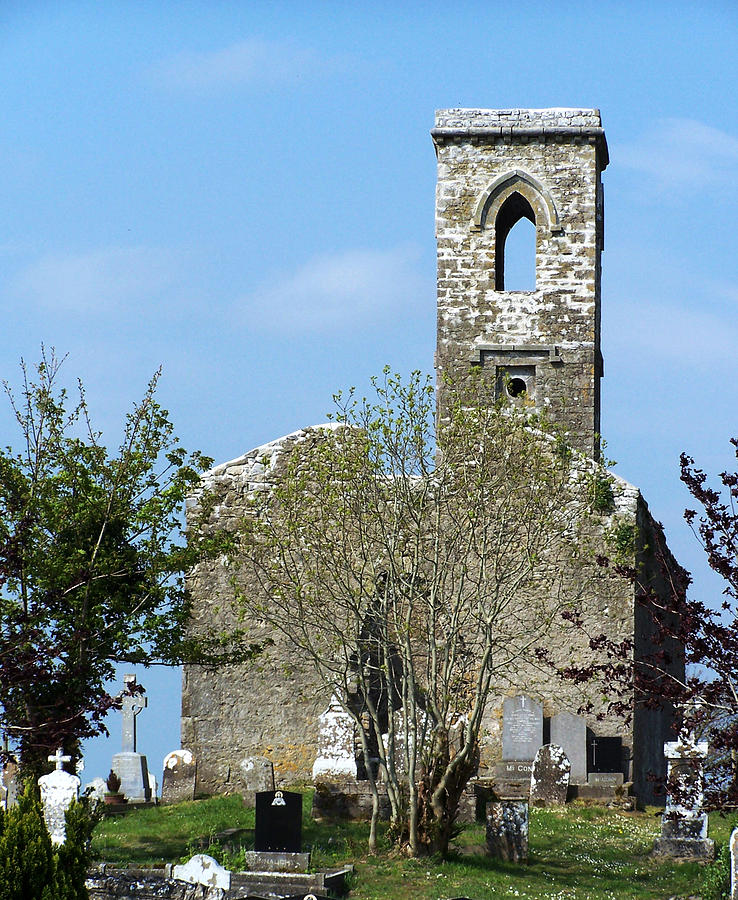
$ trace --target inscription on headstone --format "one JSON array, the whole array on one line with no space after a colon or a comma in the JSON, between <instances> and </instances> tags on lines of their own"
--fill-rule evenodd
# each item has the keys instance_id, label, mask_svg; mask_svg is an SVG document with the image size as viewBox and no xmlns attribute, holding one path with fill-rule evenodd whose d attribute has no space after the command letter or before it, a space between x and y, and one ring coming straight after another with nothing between
<instances>
[{"instance_id":1,"label":"inscription on headstone","mask_svg":"<svg viewBox=\"0 0 738 900\"><path fill-rule=\"evenodd\" d=\"M512 698L506 698L503 703L503 728L502 751L503 761L509 760L532 761L537 751L542 744L543 734L543 713L542 704L523 694Z\"/></svg>"},{"instance_id":2,"label":"inscription on headstone","mask_svg":"<svg viewBox=\"0 0 738 900\"><path fill-rule=\"evenodd\" d=\"M587 782L586 722L583 717L565 712L552 716L550 723L550 743L560 746L564 751L571 764L570 780L571 784L582 784Z\"/></svg>"},{"instance_id":3,"label":"inscription on headstone","mask_svg":"<svg viewBox=\"0 0 738 900\"><path fill-rule=\"evenodd\" d=\"M622 772L604 772L600 773L590 773L588 776L588 784L614 788L624 785L624 777Z\"/></svg>"},{"instance_id":4,"label":"inscription on headstone","mask_svg":"<svg viewBox=\"0 0 738 900\"><path fill-rule=\"evenodd\" d=\"M256 793L254 849L258 851L297 853L301 852L302 823L302 795L294 792L280 791L265 791Z\"/></svg>"},{"instance_id":5,"label":"inscription on headstone","mask_svg":"<svg viewBox=\"0 0 738 900\"><path fill-rule=\"evenodd\" d=\"M559 805L564 805L566 801L570 775L570 763L562 748L552 744L547 744L539 749L534 760L530 786L530 802L538 806Z\"/></svg>"},{"instance_id":6,"label":"inscription on headstone","mask_svg":"<svg viewBox=\"0 0 738 900\"><path fill-rule=\"evenodd\" d=\"M69 806L79 797L80 778L65 772L62 767L65 762L71 762L71 757L64 755L62 749L58 749L54 756L49 756L48 760L55 763L55 770L48 774L38 779L45 822L53 844L58 845L65 843L66 832L65 813Z\"/></svg>"}]
</instances>

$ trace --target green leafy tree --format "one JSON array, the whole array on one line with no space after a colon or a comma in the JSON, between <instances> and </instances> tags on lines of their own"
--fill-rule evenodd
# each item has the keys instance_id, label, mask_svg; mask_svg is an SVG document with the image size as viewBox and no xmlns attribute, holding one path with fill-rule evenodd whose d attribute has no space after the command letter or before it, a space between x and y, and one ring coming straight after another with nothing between
<instances>
[{"instance_id":1,"label":"green leafy tree","mask_svg":"<svg viewBox=\"0 0 738 900\"><path fill-rule=\"evenodd\" d=\"M259 648L243 645L239 632L199 634L197 642L185 634L190 609L183 576L197 561L222 549L213 535L184 543L181 511L185 498L210 462L199 453L187 454L176 439L167 411L156 402L157 373L142 399L128 416L118 451L111 454L91 423L82 385L74 403L58 384L60 359L44 352L34 374L22 364L23 383L17 395L5 384L19 430L19 445L0 451L0 726L11 737L19 753L22 770L35 777L47 770L46 758L57 746L75 754L80 740L105 731L104 717L117 701L107 690L116 662L177 664L183 660L211 665L247 659Z\"/></svg>"},{"instance_id":2,"label":"green leafy tree","mask_svg":"<svg viewBox=\"0 0 738 900\"><path fill-rule=\"evenodd\" d=\"M491 403L482 380L457 390L447 385L444 417L436 437L433 425L435 397L431 382L416 373L407 384L385 372L374 401L338 397L337 427L317 430L294 443L272 490L256 494L233 560L245 618L265 622L286 637L301 657L311 662L328 694L335 694L354 718L365 760L378 759L389 797L394 835L416 855L447 851L461 794L478 763L480 733L489 690L512 682L525 665L535 665L536 650L555 626L563 609L579 600L587 582L580 564L587 551L580 532L590 506L591 466L554 437L530 408ZM375 796L370 845L374 849L379 803L376 776L370 764L366 769ZM574 566L582 577L566 579Z\"/></svg>"}]
</instances>

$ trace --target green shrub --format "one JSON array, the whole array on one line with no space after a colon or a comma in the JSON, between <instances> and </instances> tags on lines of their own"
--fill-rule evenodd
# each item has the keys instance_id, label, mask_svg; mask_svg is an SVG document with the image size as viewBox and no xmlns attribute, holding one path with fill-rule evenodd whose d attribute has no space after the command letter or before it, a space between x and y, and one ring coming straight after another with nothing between
<instances>
[{"instance_id":1,"label":"green shrub","mask_svg":"<svg viewBox=\"0 0 738 900\"><path fill-rule=\"evenodd\" d=\"M101 815L91 811L87 801L73 803L66 812L66 839L64 844L56 850L56 880L57 900L88 900L88 894L85 886L86 874L92 860L91 840L92 832Z\"/></svg>"},{"instance_id":2,"label":"green shrub","mask_svg":"<svg viewBox=\"0 0 738 900\"><path fill-rule=\"evenodd\" d=\"M609 513L613 511L615 507L614 495L612 485L612 478L605 470L598 470L591 478L588 490L590 507L594 512L601 513Z\"/></svg>"},{"instance_id":3,"label":"green shrub","mask_svg":"<svg viewBox=\"0 0 738 900\"><path fill-rule=\"evenodd\" d=\"M0 900L59 900L55 887L55 860L51 842L44 820L40 801L33 783L29 781L15 806L2 815L2 833L0 837Z\"/></svg>"},{"instance_id":4,"label":"green shrub","mask_svg":"<svg viewBox=\"0 0 738 900\"><path fill-rule=\"evenodd\" d=\"M730 852L729 845L725 844L720 849L715 860L703 869L702 890L702 900L727 900L730 896L730 880L731 876L730 867Z\"/></svg>"},{"instance_id":5,"label":"green shrub","mask_svg":"<svg viewBox=\"0 0 738 900\"><path fill-rule=\"evenodd\" d=\"M91 833L99 817L90 811L86 802L72 803L66 814L66 840L64 845L54 849L44 820L42 808L35 785L29 780L16 806L5 812L0 809L0 900L89 900L85 884L86 874L92 858Z\"/></svg>"}]
</instances>

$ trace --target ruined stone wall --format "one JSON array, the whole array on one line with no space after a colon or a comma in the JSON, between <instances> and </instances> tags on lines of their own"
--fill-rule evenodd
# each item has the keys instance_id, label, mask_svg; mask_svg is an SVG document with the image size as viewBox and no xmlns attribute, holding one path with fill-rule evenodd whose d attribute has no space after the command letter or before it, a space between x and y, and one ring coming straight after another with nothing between
<instances>
[{"instance_id":1,"label":"ruined stone wall","mask_svg":"<svg viewBox=\"0 0 738 900\"><path fill-rule=\"evenodd\" d=\"M282 635L273 632L260 621L239 622L232 571L225 558L199 565L188 580L188 587L196 601L192 628L196 634L199 622L217 623L226 628L237 624L248 629L250 639L258 643L268 637L273 643L250 665L227 667L213 673L196 666L184 666L182 688L182 747L192 750L197 758L197 793L219 793L242 790L244 783L240 765L245 756L265 756L273 761L276 781L290 781L309 774L317 752L317 718L329 701L318 687L313 673ZM288 450L295 441L319 439L320 428L296 433L252 450L236 460L218 466L203 476L203 487L214 503L211 520L215 527L236 528L247 512L250 494L269 489L282 474ZM238 584L245 591L260 592L257 581L241 571ZM198 512L200 497L193 497L188 505L188 519L193 522Z\"/></svg>"},{"instance_id":2,"label":"ruined stone wall","mask_svg":"<svg viewBox=\"0 0 738 900\"><path fill-rule=\"evenodd\" d=\"M567 433L572 444L590 455L595 452L599 427L599 379L602 373L600 346L600 256L603 244L601 172L608 160L598 110L440 110L432 133L438 158L436 225L438 261L438 338L436 364L439 376L468 371L470 364L480 365L489 381L491 397L498 388L498 368L533 367L535 384L529 384L528 393ZM536 218L536 291L500 291L496 283L496 218L505 200L517 192L530 203Z\"/></svg>"},{"instance_id":3,"label":"ruined stone wall","mask_svg":"<svg viewBox=\"0 0 738 900\"><path fill-rule=\"evenodd\" d=\"M642 601L636 604L634 627L634 654L636 661L647 665L657 650L665 650L672 661L665 668L675 679L683 681L685 674L684 649L671 639L659 646L655 645L653 638L656 631L656 620L663 615L659 603L643 602L643 598L649 595L665 599L669 597L674 585L679 583L682 570L668 549L660 526L654 520L642 499L638 507L636 564L638 575L637 587ZM635 700L633 721L635 789L639 797L648 803L664 803L664 794L649 776L665 777L666 773L666 761L663 751L663 744L676 738L674 727L675 717L671 704L663 704L652 710L647 703L648 697L639 697Z\"/></svg>"},{"instance_id":4,"label":"ruined stone wall","mask_svg":"<svg viewBox=\"0 0 738 900\"><path fill-rule=\"evenodd\" d=\"M269 631L261 621L245 622L251 640L259 641L269 636L274 642L253 664L209 672L193 665L185 668L183 678L182 745L194 752L198 760L197 791L207 793L243 790L240 761L247 756L266 756L273 761L278 781L309 776L317 753L317 718L329 701L310 669L282 635ZM640 500L638 490L620 479L613 479L613 509L589 516L585 527L586 550L580 564L563 574L561 594L576 601L585 615L586 631L568 626L557 614L543 640L556 666L585 665L591 657L587 636L605 631L613 640L626 640L633 636L635 610L633 585L622 579L612 579L595 564L596 553L609 554L608 535L615 523L631 522L634 534ZM595 704L587 723L599 735L621 735L628 754L633 746L632 726L618 719L602 723L595 718L603 708L601 683L582 686L556 678L551 668L530 664L530 653L514 668L500 672L488 703L482 735L482 774L500 759L503 698L523 692L543 702L546 717L561 712L576 712L590 700ZM212 495L214 524L235 528L247 513L251 493L268 489L283 475L291 447L299 440L320 440L321 429L307 429L254 450L207 473L203 485ZM194 630L199 622L237 625L231 567L222 560L200 564L188 583L198 602ZM260 591L258 583L242 568L237 577L244 591ZM196 500L189 508L193 519L199 506ZM516 613L524 618L524 597Z\"/></svg>"},{"instance_id":5,"label":"ruined stone wall","mask_svg":"<svg viewBox=\"0 0 738 900\"><path fill-rule=\"evenodd\" d=\"M597 565L597 555L610 557L613 549L611 536L615 527L627 524L635 536L638 511L642 501L638 489L614 475L612 481L613 504L607 511L589 513L583 529L583 543L587 548L578 565L562 574L563 592L571 600L555 616L541 643L548 653L549 664L535 664L525 660L508 673L503 673L488 700L481 743L481 770L484 775L500 760L502 752L502 720L503 702L506 697L525 694L542 703L544 718L564 712L578 714L591 704L590 713L582 712L591 731L600 737L619 736L623 742L623 774L627 781L631 775L631 757L634 744L633 724L614 716L600 719L611 696L600 679L580 683L559 677L555 669L588 666L592 661L605 663L605 657L594 655L589 645L589 637L604 633L615 642L632 640L636 610L634 586L628 579L614 576L611 570ZM569 624L560 613L575 607L583 619L582 627ZM636 544L625 564L635 565Z\"/></svg>"}]
</instances>

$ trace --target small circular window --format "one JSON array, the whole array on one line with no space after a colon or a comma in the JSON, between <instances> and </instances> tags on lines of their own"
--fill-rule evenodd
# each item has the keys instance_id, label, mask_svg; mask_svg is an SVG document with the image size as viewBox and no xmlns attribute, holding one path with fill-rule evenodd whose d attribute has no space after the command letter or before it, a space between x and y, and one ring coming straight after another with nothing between
<instances>
[{"instance_id":1,"label":"small circular window","mask_svg":"<svg viewBox=\"0 0 738 900\"><path fill-rule=\"evenodd\" d=\"M517 398L521 396L527 389L526 383L522 378L514 377L509 380L507 387L507 391L510 397Z\"/></svg>"}]
</instances>

